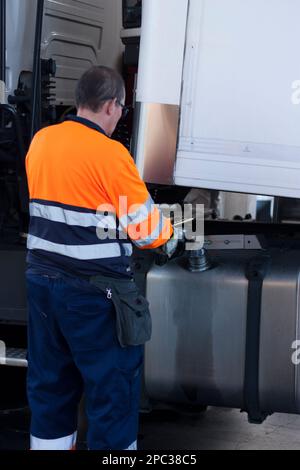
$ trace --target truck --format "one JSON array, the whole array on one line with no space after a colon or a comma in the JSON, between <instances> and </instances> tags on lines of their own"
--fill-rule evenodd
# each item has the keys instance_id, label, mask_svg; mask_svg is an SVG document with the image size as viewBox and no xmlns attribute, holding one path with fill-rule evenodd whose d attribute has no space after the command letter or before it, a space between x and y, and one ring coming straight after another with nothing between
<instances>
[{"instance_id":1,"label":"truck","mask_svg":"<svg viewBox=\"0 0 300 470\"><path fill-rule=\"evenodd\" d=\"M297 23L300 7L294 0L228 0L224 2L217 0L60 0L0 0L1 36L0 59L1 80L0 131L0 355L1 392L11 383L24 384L26 367L26 291L24 278L28 221L28 198L24 161L27 148L34 133L42 127L62 120L66 114L74 112L74 86L81 73L93 64L114 66L122 71L126 83L127 103L132 109L127 121L121 123L114 137L129 148L155 202L181 206L187 201L205 201L204 249L186 251L181 257L167 261L152 253L134 252L133 263L136 280L150 303L153 326L152 340L145 346L145 391L151 404L161 403L198 409L209 405L236 408L246 411L250 422L261 423L273 412L300 413L299 356L300 244L299 240L300 156L300 92L299 69L295 56L299 30Z\"/></svg>"}]
</instances>

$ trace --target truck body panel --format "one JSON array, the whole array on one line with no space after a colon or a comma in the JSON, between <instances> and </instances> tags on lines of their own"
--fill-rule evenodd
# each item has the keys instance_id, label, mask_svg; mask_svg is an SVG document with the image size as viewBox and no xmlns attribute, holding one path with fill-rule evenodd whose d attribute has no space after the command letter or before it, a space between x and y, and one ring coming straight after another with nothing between
<instances>
[{"instance_id":1,"label":"truck body panel","mask_svg":"<svg viewBox=\"0 0 300 470\"><path fill-rule=\"evenodd\" d=\"M55 83L55 105L74 106L74 92L76 83L85 70L94 65L99 64L119 68L121 64L121 56L124 49L120 38L120 33L122 26L122 0L83 0L62 0L58 2L54 0L46 0L41 47L41 57L45 59L55 59L57 68ZM33 26L36 13L36 0L12 0L7 3L7 74L6 95L12 94L17 87L19 76L22 71L31 71L33 66L33 51L35 30Z\"/></svg>"},{"instance_id":2,"label":"truck body panel","mask_svg":"<svg viewBox=\"0 0 300 470\"><path fill-rule=\"evenodd\" d=\"M137 160L141 171L147 181L154 183L155 169L149 170L149 160L156 166L156 160L149 158L147 134L156 123L156 115L152 112L147 117L147 109L154 104L164 104L180 105L179 122L179 132L166 113L165 128L172 127L176 135L177 149L172 174L168 173L168 184L172 178L175 185L257 194L292 197L299 197L300 157L300 134L297 124L300 120L300 107L295 104L296 82L299 71L295 59L295 45L299 40L299 30L296 19L299 15L300 6L291 0L283 3L269 0L265 2L231 0L225 3L218 0L190 0L186 14L183 5L187 2L165 2L166 11L160 11L160 4L154 0L144 14L146 27L142 28L141 53L137 99L141 102L140 143L137 149ZM150 40L153 35L170 37L175 47ZM160 13L164 16L160 23L155 20ZM170 159L166 154L165 162L166 168ZM161 125L161 140L164 135L164 129ZM178 19L173 9L180 12ZM176 68L171 66L176 57Z\"/></svg>"}]
</instances>

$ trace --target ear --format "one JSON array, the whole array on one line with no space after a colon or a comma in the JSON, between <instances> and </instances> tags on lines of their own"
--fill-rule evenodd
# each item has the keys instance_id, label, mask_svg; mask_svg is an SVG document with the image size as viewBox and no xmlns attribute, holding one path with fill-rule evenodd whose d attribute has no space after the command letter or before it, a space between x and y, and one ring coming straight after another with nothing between
<instances>
[{"instance_id":1,"label":"ear","mask_svg":"<svg viewBox=\"0 0 300 470\"><path fill-rule=\"evenodd\" d=\"M105 104L105 109L106 113L108 116L112 116L114 114L115 110L116 103L116 99L112 99L114 100L111 100L106 103Z\"/></svg>"}]
</instances>

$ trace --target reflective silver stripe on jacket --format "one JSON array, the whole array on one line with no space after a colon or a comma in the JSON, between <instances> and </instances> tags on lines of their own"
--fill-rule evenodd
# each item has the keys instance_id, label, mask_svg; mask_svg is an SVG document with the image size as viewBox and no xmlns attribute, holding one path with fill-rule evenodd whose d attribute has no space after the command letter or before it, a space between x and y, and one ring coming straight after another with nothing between
<instances>
[{"instance_id":1,"label":"reflective silver stripe on jacket","mask_svg":"<svg viewBox=\"0 0 300 470\"><path fill-rule=\"evenodd\" d=\"M92 260L101 259L116 258L121 256L121 245L118 243L102 243L94 245L66 245L54 243L28 234L27 247L30 250L41 250L58 254L80 260ZM126 256L131 256L132 252L132 244L123 244L122 247L124 248Z\"/></svg>"},{"instance_id":2,"label":"reflective silver stripe on jacket","mask_svg":"<svg viewBox=\"0 0 300 470\"><path fill-rule=\"evenodd\" d=\"M141 248L150 245L159 238L164 228L164 226L167 221L167 219L160 213L159 221L158 222L156 227L148 237L138 240L133 240L133 243L137 246Z\"/></svg>"},{"instance_id":3,"label":"reflective silver stripe on jacket","mask_svg":"<svg viewBox=\"0 0 300 470\"><path fill-rule=\"evenodd\" d=\"M127 229L129 225L136 225L145 221L154 210L156 206L157 207L151 197L149 197L147 201L136 211L120 217L120 224L125 230Z\"/></svg>"},{"instance_id":4,"label":"reflective silver stripe on jacket","mask_svg":"<svg viewBox=\"0 0 300 470\"><path fill-rule=\"evenodd\" d=\"M60 207L40 204L33 201L30 205L30 216L42 218L54 222L64 223L70 226L76 226L85 228L92 227L107 228L112 230L117 228L116 217L112 214L105 215L104 213L97 213L97 214L81 212L64 209Z\"/></svg>"}]
</instances>

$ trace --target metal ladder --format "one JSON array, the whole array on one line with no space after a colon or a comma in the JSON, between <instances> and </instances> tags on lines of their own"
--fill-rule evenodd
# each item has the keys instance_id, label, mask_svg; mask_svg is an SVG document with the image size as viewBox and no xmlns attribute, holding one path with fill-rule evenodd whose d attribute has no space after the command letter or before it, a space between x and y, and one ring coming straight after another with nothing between
<instances>
[{"instance_id":1,"label":"metal ladder","mask_svg":"<svg viewBox=\"0 0 300 470\"><path fill-rule=\"evenodd\" d=\"M5 342L1 341L0 342L0 366L21 367L26 367L28 366L27 355L27 351L26 349L16 348L6 348Z\"/></svg>"}]
</instances>

